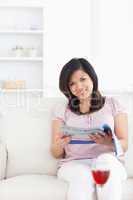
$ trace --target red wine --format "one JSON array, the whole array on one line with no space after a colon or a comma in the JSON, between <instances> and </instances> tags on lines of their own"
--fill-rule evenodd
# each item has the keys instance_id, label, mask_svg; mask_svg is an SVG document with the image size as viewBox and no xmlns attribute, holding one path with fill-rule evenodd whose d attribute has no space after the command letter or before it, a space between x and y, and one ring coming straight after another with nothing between
<instances>
[{"instance_id":1,"label":"red wine","mask_svg":"<svg viewBox=\"0 0 133 200\"><path fill-rule=\"evenodd\" d=\"M92 174L95 182L97 184L102 185L106 183L109 177L110 171L108 170L92 170Z\"/></svg>"}]
</instances>

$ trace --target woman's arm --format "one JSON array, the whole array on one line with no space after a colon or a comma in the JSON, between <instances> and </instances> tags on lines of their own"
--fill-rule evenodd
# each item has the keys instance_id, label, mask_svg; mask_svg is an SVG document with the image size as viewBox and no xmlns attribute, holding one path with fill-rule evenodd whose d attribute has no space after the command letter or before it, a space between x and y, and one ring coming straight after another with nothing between
<instances>
[{"instance_id":1,"label":"woman's arm","mask_svg":"<svg viewBox=\"0 0 133 200\"><path fill-rule=\"evenodd\" d=\"M117 114L114 118L114 127L115 133L121 144L124 152L126 152L126 151L128 147L128 121L127 114L123 113L121 113Z\"/></svg>"},{"instance_id":2,"label":"woman's arm","mask_svg":"<svg viewBox=\"0 0 133 200\"><path fill-rule=\"evenodd\" d=\"M54 157L57 158L61 158L63 157L65 152L64 151L64 145L68 143L70 140L70 136L64 137L63 138L63 134L61 132L62 121L57 119L58 120L53 120L52 123L52 138L51 151Z\"/></svg>"}]
</instances>

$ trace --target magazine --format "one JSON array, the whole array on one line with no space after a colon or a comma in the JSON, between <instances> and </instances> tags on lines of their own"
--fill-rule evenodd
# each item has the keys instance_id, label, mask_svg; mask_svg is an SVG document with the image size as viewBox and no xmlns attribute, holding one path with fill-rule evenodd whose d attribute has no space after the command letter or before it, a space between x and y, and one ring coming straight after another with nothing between
<instances>
[{"instance_id":1,"label":"magazine","mask_svg":"<svg viewBox=\"0 0 133 200\"><path fill-rule=\"evenodd\" d=\"M115 153L118 157L122 155L123 155L123 150L121 145L116 135L115 134L107 124L104 124L101 128L97 127L89 129L73 127L65 125L62 126L61 129L64 135L64 136L68 136L81 135L81 136L86 135L93 134L93 135L97 133L103 135L101 136L105 136L106 133L107 135L109 131L112 135L112 140L114 144L115 149ZM90 140L82 140L80 139L76 140L72 139L70 142L70 144L91 144L95 143L94 141Z\"/></svg>"},{"instance_id":2,"label":"magazine","mask_svg":"<svg viewBox=\"0 0 133 200\"><path fill-rule=\"evenodd\" d=\"M97 128L86 129L82 128L72 127L64 125L63 125L61 129L62 129L62 133L63 132L65 136L72 135L70 136L75 135L85 135L94 134L98 133L102 135L103 135L107 134L105 133L103 128L99 128L95 127Z\"/></svg>"}]
</instances>

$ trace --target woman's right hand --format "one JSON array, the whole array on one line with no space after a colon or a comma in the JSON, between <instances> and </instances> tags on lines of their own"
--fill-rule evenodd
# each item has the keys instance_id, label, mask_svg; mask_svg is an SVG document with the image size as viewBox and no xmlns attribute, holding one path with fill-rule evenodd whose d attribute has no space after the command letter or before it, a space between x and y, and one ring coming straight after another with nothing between
<instances>
[{"instance_id":1,"label":"woman's right hand","mask_svg":"<svg viewBox=\"0 0 133 200\"><path fill-rule=\"evenodd\" d=\"M57 137L56 135L56 140L55 141L56 145L62 148L65 148L63 147L71 141L71 136L67 136L59 135Z\"/></svg>"},{"instance_id":2,"label":"woman's right hand","mask_svg":"<svg viewBox=\"0 0 133 200\"><path fill-rule=\"evenodd\" d=\"M64 136L64 134L61 130L62 124L63 126L62 121L58 120L53 120L52 125L52 138L51 151L54 157L56 158L60 158L64 157L65 151L64 146L65 148L66 143L67 145L71 139L71 136Z\"/></svg>"}]
</instances>

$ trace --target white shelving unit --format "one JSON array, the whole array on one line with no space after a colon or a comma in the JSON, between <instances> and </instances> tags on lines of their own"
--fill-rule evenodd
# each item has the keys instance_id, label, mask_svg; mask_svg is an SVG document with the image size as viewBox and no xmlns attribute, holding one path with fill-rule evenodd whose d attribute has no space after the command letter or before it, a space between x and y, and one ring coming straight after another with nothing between
<instances>
[{"instance_id":1,"label":"white shelving unit","mask_svg":"<svg viewBox=\"0 0 133 200\"><path fill-rule=\"evenodd\" d=\"M10 57L0 57L0 61L38 61L42 62L43 61L43 57L14 57L8 56Z\"/></svg>"},{"instance_id":2,"label":"white shelving unit","mask_svg":"<svg viewBox=\"0 0 133 200\"><path fill-rule=\"evenodd\" d=\"M0 64L0 85L1 91L7 91L3 87L4 81L13 80L11 81L21 80L25 80L25 88L19 90L23 92L38 91L43 91L43 68L44 60L43 51L43 47L44 41L43 43L44 31L44 21L43 23L44 15L44 7L38 6L17 6L0 6ZM10 89L12 91L16 91L11 89Z\"/></svg>"}]
</instances>

